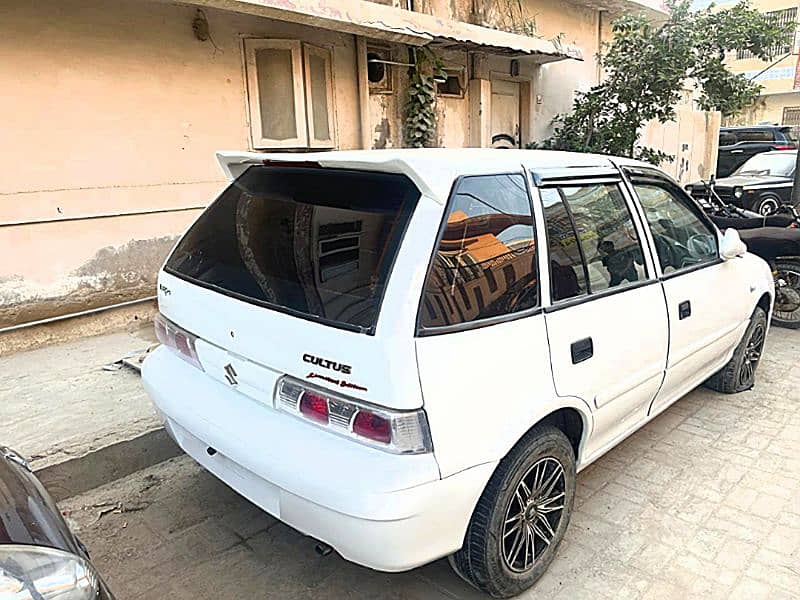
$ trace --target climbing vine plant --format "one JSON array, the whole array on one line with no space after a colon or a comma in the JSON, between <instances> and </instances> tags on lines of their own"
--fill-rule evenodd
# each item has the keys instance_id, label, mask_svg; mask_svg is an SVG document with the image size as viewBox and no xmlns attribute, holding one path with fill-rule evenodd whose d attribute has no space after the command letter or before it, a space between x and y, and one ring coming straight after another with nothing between
<instances>
[{"instance_id":1,"label":"climbing vine plant","mask_svg":"<svg viewBox=\"0 0 800 600\"><path fill-rule=\"evenodd\" d=\"M404 142L407 147L417 148L434 146L436 141L436 92L435 77L446 77L442 60L431 50L426 47L412 48L412 65L409 69L409 79L404 118Z\"/></svg>"}]
</instances>

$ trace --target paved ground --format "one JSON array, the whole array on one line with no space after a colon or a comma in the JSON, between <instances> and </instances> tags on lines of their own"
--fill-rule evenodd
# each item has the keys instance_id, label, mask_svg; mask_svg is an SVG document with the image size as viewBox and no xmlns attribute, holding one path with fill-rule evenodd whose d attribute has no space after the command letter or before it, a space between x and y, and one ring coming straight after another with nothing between
<instances>
[{"instance_id":1,"label":"paved ground","mask_svg":"<svg viewBox=\"0 0 800 600\"><path fill-rule=\"evenodd\" d=\"M755 391L725 397L700 388L579 475L577 508L563 545L551 569L524 598L641 598L797 599L800 583L800 333L773 329ZM483 597L454 577L445 560L405 574L388 575L357 567L335 556L317 557L311 541L267 516L183 456L61 504L94 555L96 564L122 600L149 599L332 598L447 599Z\"/></svg>"},{"instance_id":2,"label":"paved ground","mask_svg":"<svg viewBox=\"0 0 800 600\"><path fill-rule=\"evenodd\" d=\"M152 324L143 327L106 335L82 338L73 341L0 357L0 443L12 447L30 459L36 470L84 454L120 439L129 439L160 425L153 409L142 388L139 375L126 368L115 371L105 371L102 367L133 351L144 349L154 341Z\"/></svg>"}]
</instances>

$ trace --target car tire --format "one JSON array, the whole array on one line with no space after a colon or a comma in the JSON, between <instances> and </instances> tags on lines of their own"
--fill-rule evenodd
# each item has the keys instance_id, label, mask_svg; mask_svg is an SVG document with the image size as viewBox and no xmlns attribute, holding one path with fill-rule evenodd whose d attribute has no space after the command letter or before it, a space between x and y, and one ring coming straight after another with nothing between
<instances>
[{"instance_id":1,"label":"car tire","mask_svg":"<svg viewBox=\"0 0 800 600\"><path fill-rule=\"evenodd\" d=\"M532 586L545 571L554 558L569 522L573 506L576 481L576 463L574 450L566 436L556 428L548 425L535 427L523 437L500 463L490 479L479 500L469 523L462 548L449 558L450 565L468 583L496 598L506 598L517 595Z\"/></svg>"},{"instance_id":2,"label":"car tire","mask_svg":"<svg viewBox=\"0 0 800 600\"><path fill-rule=\"evenodd\" d=\"M743 336L732 357L725 366L706 381L705 385L713 390L724 393L738 393L752 388L755 381L755 372L760 360L767 331L767 317L765 312L761 307L756 307Z\"/></svg>"},{"instance_id":3,"label":"car tire","mask_svg":"<svg viewBox=\"0 0 800 600\"><path fill-rule=\"evenodd\" d=\"M771 195L767 195L760 198L754 211L763 216L769 216L777 213L781 203L779 197Z\"/></svg>"}]
</instances>

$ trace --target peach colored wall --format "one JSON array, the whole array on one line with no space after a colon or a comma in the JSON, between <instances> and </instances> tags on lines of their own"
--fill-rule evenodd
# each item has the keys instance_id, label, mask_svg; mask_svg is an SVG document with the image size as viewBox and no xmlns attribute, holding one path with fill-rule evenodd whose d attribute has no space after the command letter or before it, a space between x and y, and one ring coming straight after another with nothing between
<instances>
[{"instance_id":1,"label":"peach colored wall","mask_svg":"<svg viewBox=\"0 0 800 600\"><path fill-rule=\"evenodd\" d=\"M659 149L674 157L673 162L659 165L681 183L687 183L709 178L716 170L719 131L721 116L719 112L707 112L695 110L690 103L677 107L675 120L663 124L655 120L647 123L642 134L641 142L643 146Z\"/></svg>"},{"instance_id":2,"label":"peach colored wall","mask_svg":"<svg viewBox=\"0 0 800 600\"><path fill-rule=\"evenodd\" d=\"M551 39L560 36L563 42L573 44L580 48L584 58L582 62L571 60L542 65L533 81L532 92L534 96L532 127L532 138L538 140L547 137L552 131L552 122L554 117L571 109L575 91L586 91L598 82L598 69L596 59L601 38L599 14L597 10L566 2L550 2L546 0L526 0L524 4L530 13L536 15L537 30L544 38ZM537 94L541 101L537 103Z\"/></svg>"},{"instance_id":3,"label":"peach colored wall","mask_svg":"<svg viewBox=\"0 0 800 600\"><path fill-rule=\"evenodd\" d=\"M191 24L196 9L159 2L120 3L109 0L6 0L0 4L0 80L11 83L0 96L0 114L5 115L0 146L0 296L0 327L154 294L155 271L178 236L225 183L213 155L217 149L248 148L249 140L240 36L296 38L334 48L335 109L340 148L359 146L358 104L354 36L231 13L207 11L214 45L194 39Z\"/></svg>"},{"instance_id":4,"label":"peach colored wall","mask_svg":"<svg viewBox=\"0 0 800 600\"><path fill-rule=\"evenodd\" d=\"M463 97L445 96L438 97L436 109L437 117L437 133L440 146L451 147L465 147L469 145L470 126L468 92L464 90ZM468 56L466 52L451 51L438 53L447 68L465 68L463 85L467 88L468 66Z\"/></svg>"}]
</instances>

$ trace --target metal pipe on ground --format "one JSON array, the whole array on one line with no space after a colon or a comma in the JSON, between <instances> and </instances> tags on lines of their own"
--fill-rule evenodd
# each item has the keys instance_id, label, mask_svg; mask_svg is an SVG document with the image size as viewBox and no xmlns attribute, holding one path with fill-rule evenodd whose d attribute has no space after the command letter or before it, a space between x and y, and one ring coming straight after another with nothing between
<instances>
[{"instance_id":1,"label":"metal pipe on ground","mask_svg":"<svg viewBox=\"0 0 800 600\"><path fill-rule=\"evenodd\" d=\"M106 311L147 302L151 302L157 299L156 295L138 299L114 304L57 316L0 328L0 334L7 333L41 325L47 324L64 320L98 313Z\"/></svg>"}]
</instances>

